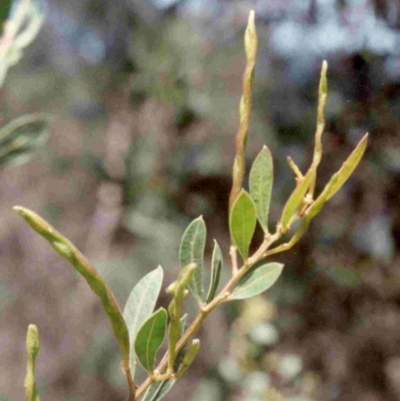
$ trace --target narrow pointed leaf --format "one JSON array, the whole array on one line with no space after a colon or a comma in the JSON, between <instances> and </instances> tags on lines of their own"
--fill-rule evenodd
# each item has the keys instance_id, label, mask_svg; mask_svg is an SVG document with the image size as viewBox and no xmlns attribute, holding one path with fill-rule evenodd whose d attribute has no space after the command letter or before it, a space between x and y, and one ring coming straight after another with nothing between
<instances>
[{"instance_id":1,"label":"narrow pointed leaf","mask_svg":"<svg viewBox=\"0 0 400 401\"><path fill-rule=\"evenodd\" d=\"M319 214L326 202L329 198L328 197L332 187L336 185L339 177L338 173L336 173L325 187L323 191L313 203L308 210L300 226L289 242L289 246L290 248L296 244L300 239L308 227L312 219L318 214Z\"/></svg>"},{"instance_id":2,"label":"narrow pointed leaf","mask_svg":"<svg viewBox=\"0 0 400 401\"><path fill-rule=\"evenodd\" d=\"M179 256L180 263L182 268L192 263L195 263L197 267L189 285L189 288L199 303L202 303L203 287L203 266L204 252L206 237L206 227L202 216L200 216L191 223L186 230L181 241Z\"/></svg>"},{"instance_id":3,"label":"narrow pointed leaf","mask_svg":"<svg viewBox=\"0 0 400 401\"><path fill-rule=\"evenodd\" d=\"M368 137L367 133L361 140L337 173L338 179L335 184L331 188L329 193L327 199L328 200L338 192L353 172L359 163L365 151L367 143Z\"/></svg>"},{"instance_id":4,"label":"narrow pointed leaf","mask_svg":"<svg viewBox=\"0 0 400 401\"><path fill-rule=\"evenodd\" d=\"M175 379L171 379L169 380L156 382L151 384L149 388L147 390L143 398L143 401L158 401L162 399L171 389L175 383L176 381Z\"/></svg>"},{"instance_id":5,"label":"narrow pointed leaf","mask_svg":"<svg viewBox=\"0 0 400 401\"><path fill-rule=\"evenodd\" d=\"M49 242L54 249L71 263L77 271L85 279L92 290L100 299L104 310L108 316L110 321L123 358L125 370L129 370L129 336L127 327L117 302L113 294L101 276L94 267L76 247L45 220L35 213L23 207L15 206L13 209L22 216L31 227Z\"/></svg>"},{"instance_id":6,"label":"narrow pointed leaf","mask_svg":"<svg viewBox=\"0 0 400 401\"><path fill-rule=\"evenodd\" d=\"M0 129L0 166L13 166L22 164L28 161L35 155L36 151L46 143L50 135L53 125L53 118L46 114L33 114L31 115L25 115L12 121Z\"/></svg>"},{"instance_id":7,"label":"narrow pointed leaf","mask_svg":"<svg viewBox=\"0 0 400 401\"><path fill-rule=\"evenodd\" d=\"M165 334L167 322L167 311L163 308L161 308L151 315L145 322L139 330L135 342L135 352L139 361L145 370L151 373L154 369L156 355L163 342Z\"/></svg>"},{"instance_id":8,"label":"narrow pointed leaf","mask_svg":"<svg viewBox=\"0 0 400 401\"><path fill-rule=\"evenodd\" d=\"M314 172L311 168L304 177L300 184L298 184L294 191L290 196L284 207L281 219L281 223L284 228L286 228L290 221L292 217L295 213L300 205L312 181L314 174Z\"/></svg>"},{"instance_id":9,"label":"narrow pointed leaf","mask_svg":"<svg viewBox=\"0 0 400 401\"><path fill-rule=\"evenodd\" d=\"M222 253L220 248L216 240L214 240L214 248L212 257L211 276L210 284L209 289L206 300L206 304L207 303L211 302L215 296L219 284L222 265Z\"/></svg>"},{"instance_id":10,"label":"narrow pointed leaf","mask_svg":"<svg viewBox=\"0 0 400 401\"><path fill-rule=\"evenodd\" d=\"M271 154L268 148L264 146L260 153L259 153L252 166L250 173L250 192L251 196L254 201L258 220L265 233L268 233L268 219L273 181L273 162Z\"/></svg>"},{"instance_id":11,"label":"narrow pointed leaf","mask_svg":"<svg viewBox=\"0 0 400 401\"><path fill-rule=\"evenodd\" d=\"M135 374L136 358L134 346L137 333L139 329L150 315L152 314L161 289L163 277L163 270L160 265L158 268L149 273L139 281L133 289L128 298L123 314L129 332L130 344L130 359L131 375L133 379Z\"/></svg>"},{"instance_id":12,"label":"narrow pointed leaf","mask_svg":"<svg viewBox=\"0 0 400 401\"><path fill-rule=\"evenodd\" d=\"M270 263L256 268L252 269L247 273L244 276L239 282L237 286L229 297L228 300L237 300L250 298L260 294L270 288L277 280L281 274L283 269L283 264L277 263Z\"/></svg>"},{"instance_id":13,"label":"narrow pointed leaf","mask_svg":"<svg viewBox=\"0 0 400 401\"><path fill-rule=\"evenodd\" d=\"M198 339L194 339L188 347L187 351L183 360L180 368L176 375L177 379L178 378L182 377L187 370L191 365L196 357L200 348L200 340Z\"/></svg>"},{"instance_id":14,"label":"narrow pointed leaf","mask_svg":"<svg viewBox=\"0 0 400 401\"><path fill-rule=\"evenodd\" d=\"M333 175L331 179L325 187L323 191L314 202L308 210L304 219L300 227L289 242L289 246L291 247L297 243L308 227L311 221L322 209L325 204L332 196L338 192L352 173L359 163L366 149L368 134L366 134L362 139L349 157L338 172Z\"/></svg>"},{"instance_id":15,"label":"narrow pointed leaf","mask_svg":"<svg viewBox=\"0 0 400 401\"><path fill-rule=\"evenodd\" d=\"M243 259L246 260L248 255L250 243L254 233L256 225L256 212L254 203L250 196L246 191L242 190L233 205L230 214L230 232L231 236Z\"/></svg>"}]
</instances>

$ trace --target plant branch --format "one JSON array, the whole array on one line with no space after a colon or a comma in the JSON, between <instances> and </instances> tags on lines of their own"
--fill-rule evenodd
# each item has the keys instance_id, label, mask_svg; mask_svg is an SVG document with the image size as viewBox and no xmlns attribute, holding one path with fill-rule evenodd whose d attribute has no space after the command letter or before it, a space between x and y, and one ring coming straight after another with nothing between
<instances>
[{"instance_id":1,"label":"plant branch","mask_svg":"<svg viewBox=\"0 0 400 401\"><path fill-rule=\"evenodd\" d=\"M260 260L264 258L264 255L268 248L281 237L281 233L278 229L275 234L268 236L253 255L247 259L240 269L238 269L218 295L209 303L202 306L194 320L184 333L177 343L175 349L175 354L177 354L186 344L193 335L197 332L208 315L217 307L226 301L231 292L238 282L251 267ZM155 379L152 377L148 377L138 388L136 391L136 398L140 398ZM168 353L166 353L159 364L156 369L157 372L161 372L168 366Z\"/></svg>"}]
</instances>

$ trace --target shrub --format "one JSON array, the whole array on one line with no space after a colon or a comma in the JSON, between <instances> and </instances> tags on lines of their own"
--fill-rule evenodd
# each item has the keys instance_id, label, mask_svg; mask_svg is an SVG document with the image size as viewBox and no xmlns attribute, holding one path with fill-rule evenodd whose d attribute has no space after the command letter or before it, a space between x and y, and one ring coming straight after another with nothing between
<instances>
[{"instance_id":1,"label":"shrub","mask_svg":"<svg viewBox=\"0 0 400 401\"><path fill-rule=\"evenodd\" d=\"M139 281L130 294L123 311L121 311L113 294L96 269L72 243L34 212L19 206L13 207L30 226L48 241L56 251L68 260L83 277L100 300L109 319L120 350L129 392L129 401L135 401L141 397L146 401L160 400L191 365L200 347L199 339L193 338L205 319L216 308L225 303L252 297L269 289L278 280L284 265L272 261L264 262L269 256L291 249L300 239L313 219L322 209L327 201L337 193L351 175L363 156L367 143L367 135L364 136L337 173L333 176L319 195L314 195L318 166L323 155L322 138L324 127L324 109L327 97L327 62L323 62L321 71L314 151L311 165L305 173L301 172L292 159L288 158L289 165L294 172L296 184L283 209L280 219L272 231L268 219L273 183L273 160L269 149L264 145L251 167L249 178L249 192L243 189L246 170L245 161L245 151L251 112L251 89L257 50L257 38L254 12L251 11L245 35L245 47L247 63L243 78L243 92L239 108L240 122L236 140L236 153L233 169L233 181L229 201L229 225L231 244L229 252L232 275L219 291L220 274L223 264L222 252L217 241L214 241L209 288L205 293L203 285L203 259L206 240L206 226L202 216L195 219L184 232L179 252L180 272L176 280L166 290L171 296L171 301L167 309L161 308L154 310L162 285L163 269L159 266ZM28 369L25 383L28 401L39 401L35 388L34 369L35 359L39 349L39 335L36 326L30 324L27 337ZM198 303L198 314L189 324L188 317L184 313L185 299L189 291ZM264 236L262 243L251 255L249 251L257 223L261 226ZM135 369L138 362L148 373L147 379L137 387L135 380ZM168 351L159 360L157 353L165 339L168 343ZM290 239L282 242L283 237Z\"/></svg>"}]
</instances>

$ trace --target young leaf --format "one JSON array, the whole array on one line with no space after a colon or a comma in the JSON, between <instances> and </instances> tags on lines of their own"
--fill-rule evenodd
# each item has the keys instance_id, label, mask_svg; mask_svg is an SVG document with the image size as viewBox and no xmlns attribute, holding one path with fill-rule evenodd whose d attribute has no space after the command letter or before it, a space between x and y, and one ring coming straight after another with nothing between
<instances>
[{"instance_id":1,"label":"young leaf","mask_svg":"<svg viewBox=\"0 0 400 401\"><path fill-rule=\"evenodd\" d=\"M187 370L190 367L194 360L199 350L200 346L200 340L198 339L194 339L188 348L179 370L176 375L177 378L180 378Z\"/></svg>"},{"instance_id":2,"label":"young leaf","mask_svg":"<svg viewBox=\"0 0 400 401\"><path fill-rule=\"evenodd\" d=\"M53 118L45 114L34 114L30 115L25 115L10 122L5 126L0 129L0 166L13 166L22 164L30 160L39 148L43 146L47 141L50 135L53 124Z\"/></svg>"},{"instance_id":3,"label":"young leaf","mask_svg":"<svg viewBox=\"0 0 400 401\"><path fill-rule=\"evenodd\" d=\"M368 137L367 133L361 140L337 173L338 179L334 185L330 189L327 199L328 200L338 192L353 172L359 163L365 151L367 143Z\"/></svg>"},{"instance_id":4,"label":"young leaf","mask_svg":"<svg viewBox=\"0 0 400 401\"><path fill-rule=\"evenodd\" d=\"M175 350L176 345L180 338L182 331L181 318L183 310L183 302L188 292L186 288L191 281L196 268L196 264L190 264L181 269L181 270L176 281L169 286L166 291L168 293L173 294L173 298L168 308L170 320L168 335L168 372L172 374L174 372L175 358L176 357Z\"/></svg>"},{"instance_id":5,"label":"young leaf","mask_svg":"<svg viewBox=\"0 0 400 401\"><path fill-rule=\"evenodd\" d=\"M136 357L134 347L136 336L140 327L141 327L147 318L152 314L161 289L163 277L163 270L160 265L158 268L149 273L139 281L133 289L128 298L123 314L125 320L128 328L130 341L130 359L131 375L133 380L135 375Z\"/></svg>"},{"instance_id":6,"label":"young leaf","mask_svg":"<svg viewBox=\"0 0 400 401\"><path fill-rule=\"evenodd\" d=\"M162 399L170 390L175 383L176 381L175 379L171 379L169 380L156 382L152 383L148 389L147 390L144 396L143 401L158 401Z\"/></svg>"},{"instance_id":7,"label":"young leaf","mask_svg":"<svg viewBox=\"0 0 400 401\"><path fill-rule=\"evenodd\" d=\"M248 256L249 246L255 230L256 224L256 211L254 203L249 194L242 189L239 195L233 205L230 214L230 232L231 236L243 259L246 260Z\"/></svg>"},{"instance_id":8,"label":"young leaf","mask_svg":"<svg viewBox=\"0 0 400 401\"><path fill-rule=\"evenodd\" d=\"M203 264L204 252L206 237L206 227L202 216L200 216L191 223L186 230L181 241L179 256L180 263L182 268L192 263L196 264L197 268L193 276L189 285L189 288L199 303L202 303L203 287Z\"/></svg>"},{"instance_id":9,"label":"young leaf","mask_svg":"<svg viewBox=\"0 0 400 401\"><path fill-rule=\"evenodd\" d=\"M52 247L61 255L66 258L83 277L87 282L92 291L100 298L103 308L109 318L124 361L124 368L129 371L129 336L127 327L117 302L113 294L103 279L94 267L76 247L45 220L35 213L23 207L15 206L13 209L22 216L31 227L49 242Z\"/></svg>"},{"instance_id":10,"label":"young leaf","mask_svg":"<svg viewBox=\"0 0 400 401\"><path fill-rule=\"evenodd\" d=\"M278 279L282 272L283 264L275 263L269 263L252 269L246 273L228 298L230 300L236 300L249 298L260 294L270 288Z\"/></svg>"},{"instance_id":11,"label":"young leaf","mask_svg":"<svg viewBox=\"0 0 400 401\"><path fill-rule=\"evenodd\" d=\"M207 293L206 303L211 302L215 296L218 287L222 265L222 253L220 248L216 240L214 240L214 248L212 257L211 276L210 284L208 294Z\"/></svg>"},{"instance_id":12,"label":"young leaf","mask_svg":"<svg viewBox=\"0 0 400 401\"><path fill-rule=\"evenodd\" d=\"M264 146L253 163L250 173L250 192L251 196L254 201L258 220L265 233L268 233L268 219L272 188L273 184L273 162L271 154L268 148Z\"/></svg>"},{"instance_id":13,"label":"young leaf","mask_svg":"<svg viewBox=\"0 0 400 401\"><path fill-rule=\"evenodd\" d=\"M32 324L28 326L26 341L26 349L28 358L27 367L27 373L25 379L24 385L26 390L26 395L27 401L41 401L37 394L35 376L34 378L35 368L35 362L40 346L39 337L39 333L36 325Z\"/></svg>"},{"instance_id":14,"label":"young leaf","mask_svg":"<svg viewBox=\"0 0 400 401\"><path fill-rule=\"evenodd\" d=\"M323 191L313 203L308 210L304 219L300 227L288 243L289 249L297 243L307 228L313 218L320 212L327 201L341 188L357 166L361 159L366 147L368 134L366 134L346 161L338 172L333 175L331 179L325 187Z\"/></svg>"},{"instance_id":15,"label":"young leaf","mask_svg":"<svg viewBox=\"0 0 400 401\"><path fill-rule=\"evenodd\" d=\"M135 342L135 352L140 363L149 373L153 372L157 352L162 344L164 339L167 322L167 311L163 308L161 308L153 313L145 322L139 330Z\"/></svg>"},{"instance_id":16,"label":"young leaf","mask_svg":"<svg viewBox=\"0 0 400 401\"><path fill-rule=\"evenodd\" d=\"M302 181L298 184L286 203L282 213L281 222L283 228L286 229L287 225L289 224L290 220L300 205L314 176L314 172L311 168L304 177Z\"/></svg>"},{"instance_id":17,"label":"young leaf","mask_svg":"<svg viewBox=\"0 0 400 401\"><path fill-rule=\"evenodd\" d=\"M300 239L308 227L312 219L321 211L327 200L327 198L332 187L335 186L338 179L338 173L336 173L325 187L323 191L308 209L302 222L300 226L288 243L279 246L267 252L267 256L291 249Z\"/></svg>"},{"instance_id":18,"label":"young leaf","mask_svg":"<svg viewBox=\"0 0 400 401\"><path fill-rule=\"evenodd\" d=\"M339 177L338 173L336 173L325 187L323 191L313 203L307 211L302 223L296 232L290 240L288 244L289 244L289 249L297 243L300 239L308 227L312 219L321 211L327 200L329 194L332 187L336 185Z\"/></svg>"}]
</instances>

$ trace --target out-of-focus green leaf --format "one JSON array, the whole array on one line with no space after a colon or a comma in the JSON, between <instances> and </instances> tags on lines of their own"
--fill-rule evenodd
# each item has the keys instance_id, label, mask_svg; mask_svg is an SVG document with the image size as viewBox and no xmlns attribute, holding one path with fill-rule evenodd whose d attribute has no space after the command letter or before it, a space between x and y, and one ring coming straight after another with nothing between
<instances>
[{"instance_id":1,"label":"out-of-focus green leaf","mask_svg":"<svg viewBox=\"0 0 400 401\"><path fill-rule=\"evenodd\" d=\"M245 299L253 297L269 289L277 280L281 274L283 269L283 264L277 263L269 263L252 269L244 275L228 299L233 300Z\"/></svg>"},{"instance_id":2,"label":"out-of-focus green leaf","mask_svg":"<svg viewBox=\"0 0 400 401\"><path fill-rule=\"evenodd\" d=\"M37 3L33 1L19 1L11 14L8 14L7 23L4 30L4 34L0 38L0 87L2 87L9 67L14 65L19 62L23 55L23 50L35 39L44 21L44 15ZM4 0L8 2L10 0Z\"/></svg>"},{"instance_id":3,"label":"out-of-focus green leaf","mask_svg":"<svg viewBox=\"0 0 400 401\"><path fill-rule=\"evenodd\" d=\"M9 16L12 3L12 0L2 0L0 4L0 35L3 31L3 28L4 24L8 17Z\"/></svg>"},{"instance_id":4,"label":"out-of-focus green leaf","mask_svg":"<svg viewBox=\"0 0 400 401\"><path fill-rule=\"evenodd\" d=\"M259 153L252 166L250 173L250 193L255 205L258 220L263 229L267 234L268 230L268 219L273 181L273 162L271 154L268 148L264 146L260 153Z\"/></svg>"},{"instance_id":5,"label":"out-of-focus green leaf","mask_svg":"<svg viewBox=\"0 0 400 401\"><path fill-rule=\"evenodd\" d=\"M153 311L161 289L163 278L163 270L160 265L158 268L149 273L139 281L130 294L124 309L123 315L129 332L130 344L130 361L131 373L133 380L135 373L136 359L134 343L135 345L136 336L140 328Z\"/></svg>"},{"instance_id":6,"label":"out-of-focus green leaf","mask_svg":"<svg viewBox=\"0 0 400 401\"><path fill-rule=\"evenodd\" d=\"M16 205L13 209L22 216L31 227L49 242L54 249L71 263L77 271L85 279L92 290L100 299L104 310L108 316L110 321L123 358L125 370L129 368L129 335L127 327L117 302L113 294L101 276L95 268L75 246L46 221L41 217L28 209Z\"/></svg>"},{"instance_id":7,"label":"out-of-focus green leaf","mask_svg":"<svg viewBox=\"0 0 400 401\"><path fill-rule=\"evenodd\" d=\"M295 213L300 205L309 187L314 175L314 172L311 168L304 177L302 181L297 186L293 192L290 196L284 207L282 214L281 221L282 226L285 230L292 217Z\"/></svg>"},{"instance_id":8,"label":"out-of-focus green leaf","mask_svg":"<svg viewBox=\"0 0 400 401\"><path fill-rule=\"evenodd\" d=\"M233 204L230 214L230 220L229 218L231 236L243 259L246 260L248 255L250 243L254 233L256 225L256 211L254 203L252 199L248 193L242 189L242 190Z\"/></svg>"},{"instance_id":9,"label":"out-of-focus green leaf","mask_svg":"<svg viewBox=\"0 0 400 401\"><path fill-rule=\"evenodd\" d=\"M151 315L139 329L135 342L135 352L140 363L149 373L153 372L155 363L156 354L163 342L165 334L167 322L167 311L163 308L161 308Z\"/></svg>"},{"instance_id":10,"label":"out-of-focus green leaf","mask_svg":"<svg viewBox=\"0 0 400 401\"><path fill-rule=\"evenodd\" d=\"M189 284L189 288L199 303L202 303L203 287L203 266L204 252L206 237L206 227L202 215L190 223L183 236L181 242L179 253L179 259L182 268L192 263L195 263L197 267Z\"/></svg>"},{"instance_id":11,"label":"out-of-focus green leaf","mask_svg":"<svg viewBox=\"0 0 400 401\"><path fill-rule=\"evenodd\" d=\"M361 281L359 277L356 272L352 269L344 266L337 265L331 267L327 269L321 269L321 272L334 282L337 286L344 288L352 289L356 289L360 287Z\"/></svg>"},{"instance_id":12,"label":"out-of-focus green leaf","mask_svg":"<svg viewBox=\"0 0 400 401\"><path fill-rule=\"evenodd\" d=\"M220 278L221 271L222 265L222 253L220 248L216 240L214 240L214 248L212 257L211 276L210 284L208 294L207 293L206 303L210 303L215 296L218 286Z\"/></svg>"},{"instance_id":13,"label":"out-of-focus green leaf","mask_svg":"<svg viewBox=\"0 0 400 401\"><path fill-rule=\"evenodd\" d=\"M327 199L328 200L338 192L353 172L359 163L365 151L367 143L368 137L367 133L361 140L337 173L334 175L338 177L336 181L335 185L331 185Z\"/></svg>"},{"instance_id":14,"label":"out-of-focus green leaf","mask_svg":"<svg viewBox=\"0 0 400 401\"><path fill-rule=\"evenodd\" d=\"M24 385L26 390L26 395L27 401L40 401L40 398L37 394L35 376L34 378L35 368L35 362L40 346L39 337L39 333L36 325L32 324L28 326L26 341L26 349L28 358L27 367L27 373L25 379Z\"/></svg>"},{"instance_id":15,"label":"out-of-focus green leaf","mask_svg":"<svg viewBox=\"0 0 400 401\"><path fill-rule=\"evenodd\" d=\"M31 159L35 155L36 151L46 143L50 135L53 125L53 119L50 115L44 114L33 114L20 117L10 122L5 126L0 129L0 166L10 166L23 164Z\"/></svg>"}]
</instances>

